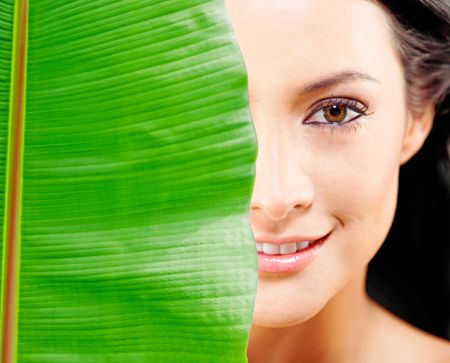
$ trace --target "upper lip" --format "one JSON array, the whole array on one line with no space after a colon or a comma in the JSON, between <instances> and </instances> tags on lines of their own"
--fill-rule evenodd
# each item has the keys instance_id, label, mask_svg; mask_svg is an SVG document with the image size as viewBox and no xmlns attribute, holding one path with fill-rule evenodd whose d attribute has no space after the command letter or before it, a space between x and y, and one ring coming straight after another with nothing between
<instances>
[{"instance_id":1,"label":"upper lip","mask_svg":"<svg viewBox=\"0 0 450 363\"><path fill-rule=\"evenodd\" d=\"M259 237L255 238L256 242L259 243L283 244L288 243L296 242L309 241L313 241L321 239L327 236L331 232L324 234L323 234L319 236L290 236L279 238Z\"/></svg>"}]
</instances>

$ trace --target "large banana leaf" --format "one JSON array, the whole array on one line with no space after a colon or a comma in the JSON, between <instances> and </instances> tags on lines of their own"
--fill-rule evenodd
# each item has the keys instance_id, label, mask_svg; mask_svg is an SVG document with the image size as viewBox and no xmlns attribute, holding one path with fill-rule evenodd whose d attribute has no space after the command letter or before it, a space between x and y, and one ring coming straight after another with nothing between
<instances>
[{"instance_id":1,"label":"large banana leaf","mask_svg":"<svg viewBox=\"0 0 450 363\"><path fill-rule=\"evenodd\" d=\"M0 5L0 88L0 191L4 220L2 274L2 362L39 363L158 362L244 362L257 279L255 246L248 221L247 212L253 183L256 148L247 99L245 70L223 2L218 0L30 0L26 11L20 16L24 0L1 0ZM22 144L13 131L19 121L14 109L22 104ZM23 70L23 103L17 97L21 59L26 60ZM21 31L26 33L26 57L18 51ZM13 192L17 194L21 206L15 211L10 204ZM15 240L6 226L19 229ZM18 182L11 178L15 167L21 177ZM7 289L8 280L17 286L15 293ZM11 251L17 251L15 264L11 264ZM6 268L15 265L16 274Z\"/></svg>"}]
</instances>

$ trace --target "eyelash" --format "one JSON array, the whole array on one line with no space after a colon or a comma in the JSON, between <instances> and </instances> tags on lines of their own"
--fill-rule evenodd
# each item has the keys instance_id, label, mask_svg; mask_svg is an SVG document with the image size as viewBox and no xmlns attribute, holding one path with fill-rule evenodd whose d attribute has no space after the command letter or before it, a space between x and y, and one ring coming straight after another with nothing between
<instances>
[{"instance_id":1,"label":"eyelash","mask_svg":"<svg viewBox=\"0 0 450 363\"><path fill-rule=\"evenodd\" d=\"M361 116L367 116L371 114L366 112L369 107L363 104L355 99L351 98L335 97L324 99L314 106L312 111L308 115L305 119L306 120L312 116L319 111L329 106L335 106L344 105L351 110L359 114L350 120L342 123L320 123L318 122L304 123L304 125L309 126L314 125L314 127L321 129L328 132L332 134L336 130L340 132L356 132L358 128L362 126L362 120L360 120Z\"/></svg>"}]
</instances>

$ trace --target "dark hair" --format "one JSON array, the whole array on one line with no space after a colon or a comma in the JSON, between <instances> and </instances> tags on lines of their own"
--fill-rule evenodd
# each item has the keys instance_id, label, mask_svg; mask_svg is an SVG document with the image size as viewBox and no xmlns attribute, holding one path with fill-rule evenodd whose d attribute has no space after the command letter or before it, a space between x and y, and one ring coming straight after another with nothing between
<instances>
[{"instance_id":1,"label":"dark hair","mask_svg":"<svg viewBox=\"0 0 450 363\"><path fill-rule=\"evenodd\" d=\"M450 172L449 151L450 113L450 5L448 0L411 0L406 2L395 0L389 1L373 0L387 12L394 35L394 40L403 64L408 106L415 115L420 114L429 103L435 105L436 114L430 134L419 152L409 161L400 168L398 203L393 223L385 242L370 264L367 282L367 289L370 296L400 317L426 331L450 340L450 272L449 268L450 252Z\"/></svg>"}]
</instances>

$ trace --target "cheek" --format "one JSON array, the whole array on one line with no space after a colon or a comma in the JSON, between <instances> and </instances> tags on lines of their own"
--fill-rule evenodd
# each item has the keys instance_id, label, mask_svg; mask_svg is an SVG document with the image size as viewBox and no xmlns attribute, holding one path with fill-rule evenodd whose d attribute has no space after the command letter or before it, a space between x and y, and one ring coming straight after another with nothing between
<instances>
[{"instance_id":1,"label":"cheek","mask_svg":"<svg viewBox=\"0 0 450 363\"><path fill-rule=\"evenodd\" d=\"M397 201L397 196L399 164L403 125L402 121L387 118L383 120L371 120L372 124L368 124L353 135L338 136L346 142L337 142L334 148L328 148L332 153L318 163L315 172L317 202L325 209L327 214L331 215L339 221L340 232L345 243L340 244L338 254L347 261L354 259L367 263L376 252L384 240L391 226ZM362 247L356 249L355 245Z\"/></svg>"}]
</instances>

